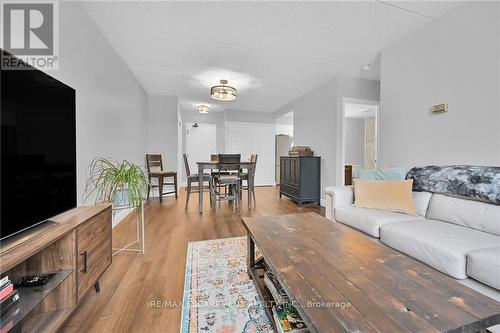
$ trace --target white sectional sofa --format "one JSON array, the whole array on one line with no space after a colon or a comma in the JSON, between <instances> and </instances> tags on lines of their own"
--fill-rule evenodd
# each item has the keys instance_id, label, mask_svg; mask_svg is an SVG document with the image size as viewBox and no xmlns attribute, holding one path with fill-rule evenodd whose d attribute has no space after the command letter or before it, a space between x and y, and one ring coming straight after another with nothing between
<instances>
[{"instance_id":1,"label":"white sectional sofa","mask_svg":"<svg viewBox=\"0 0 500 333\"><path fill-rule=\"evenodd\" d=\"M418 212L416 216L370 209L361 208L353 206L354 199L352 187L326 187L326 217L331 220L345 224L357 229L373 237L380 238L381 242L397 250L413 257L457 279L463 279L470 277L500 291L500 206L476 201L425 192L413 192L414 203Z\"/></svg>"}]
</instances>

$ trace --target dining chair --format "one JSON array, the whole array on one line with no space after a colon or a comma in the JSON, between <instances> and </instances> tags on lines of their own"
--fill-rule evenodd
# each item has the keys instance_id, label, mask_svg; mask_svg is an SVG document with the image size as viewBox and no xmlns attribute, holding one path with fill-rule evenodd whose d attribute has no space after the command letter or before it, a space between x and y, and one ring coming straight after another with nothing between
<instances>
[{"instance_id":1,"label":"dining chair","mask_svg":"<svg viewBox=\"0 0 500 333\"><path fill-rule=\"evenodd\" d=\"M255 196L255 183L254 185L255 175L256 166L257 164L258 154L251 154L250 160L253 164L253 169L251 170L247 170L247 172L244 172L240 173L241 182L240 189L242 190L246 190L248 191L248 195L252 195L253 200L255 205L256 201ZM251 183L249 182L249 178L251 175L253 182ZM246 186L243 186L243 181L247 182ZM251 172L251 174L248 173Z\"/></svg>"},{"instance_id":2,"label":"dining chair","mask_svg":"<svg viewBox=\"0 0 500 333\"><path fill-rule=\"evenodd\" d=\"M221 205L221 201L234 201L237 209L239 208L241 196L240 195L240 184L241 180L240 175L241 154L219 154L218 157L217 171L213 175L214 182L213 193L214 197L219 203L219 210ZM222 187L229 187L229 191L225 190L223 194Z\"/></svg>"},{"instance_id":3,"label":"dining chair","mask_svg":"<svg viewBox=\"0 0 500 333\"><path fill-rule=\"evenodd\" d=\"M199 183L199 175L197 174L191 174L190 168L189 166L187 154L183 154L184 164L185 169L187 178L187 194L185 208L186 209L188 208L189 198L191 193L198 193L199 191L197 190L198 186L195 186L195 190L193 192L192 188L192 184L195 183ZM203 182L207 181L209 185L210 201L212 207L212 188L213 184L212 177L210 174L205 174L204 172L203 177ZM204 194L200 194L198 195L202 195Z\"/></svg>"},{"instance_id":4,"label":"dining chair","mask_svg":"<svg viewBox=\"0 0 500 333\"><path fill-rule=\"evenodd\" d=\"M150 190L148 190L147 198L149 201L150 192L153 188L158 187L159 189L159 198L162 202L162 196L165 195L175 193L176 200L178 196L177 189L177 172L163 169L163 163L161 154L146 154L146 163L149 181L150 181ZM163 192L163 187L167 185L174 185L174 190L167 192ZM151 179L157 179L158 184L153 184ZM173 182L164 182L169 178L173 178Z\"/></svg>"}]
</instances>

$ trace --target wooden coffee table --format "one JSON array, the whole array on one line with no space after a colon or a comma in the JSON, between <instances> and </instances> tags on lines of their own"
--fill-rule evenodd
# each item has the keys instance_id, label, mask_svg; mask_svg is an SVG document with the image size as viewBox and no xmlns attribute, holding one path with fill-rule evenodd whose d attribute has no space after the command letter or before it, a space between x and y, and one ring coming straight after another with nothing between
<instances>
[{"instance_id":1,"label":"wooden coffee table","mask_svg":"<svg viewBox=\"0 0 500 333\"><path fill-rule=\"evenodd\" d=\"M262 217L247 217L241 218L248 232L248 273L255 283L268 315L273 323L270 307L271 297L263 282L263 271L268 268L273 272L312 332L486 332L486 328L500 323L500 303L461 284L444 274L408 256L370 239L366 236L344 225L332 222L315 213ZM254 251L256 245L261 252L263 258L256 260Z\"/></svg>"}]
</instances>

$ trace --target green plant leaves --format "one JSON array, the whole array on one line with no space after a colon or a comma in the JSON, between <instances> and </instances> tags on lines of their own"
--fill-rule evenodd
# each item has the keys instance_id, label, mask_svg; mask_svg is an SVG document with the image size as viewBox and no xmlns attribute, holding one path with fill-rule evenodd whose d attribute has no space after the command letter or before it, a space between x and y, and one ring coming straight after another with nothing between
<instances>
[{"instance_id":1,"label":"green plant leaves","mask_svg":"<svg viewBox=\"0 0 500 333\"><path fill-rule=\"evenodd\" d=\"M84 193L84 201L86 202L91 196L95 196L95 204L106 203L112 203L116 191L128 191L130 206L137 207L142 207L142 203L147 192L150 188L150 183L148 177L141 167L124 159L121 163L114 159L97 157L91 163L88 169L88 176L86 186Z\"/></svg>"}]
</instances>

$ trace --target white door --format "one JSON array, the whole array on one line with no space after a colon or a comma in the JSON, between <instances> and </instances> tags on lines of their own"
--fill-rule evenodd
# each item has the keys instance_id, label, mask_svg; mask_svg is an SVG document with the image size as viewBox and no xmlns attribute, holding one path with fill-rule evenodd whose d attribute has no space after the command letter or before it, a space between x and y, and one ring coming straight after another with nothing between
<instances>
[{"instance_id":1,"label":"white door","mask_svg":"<svg viewBox=\"0 0 500 333\"><path fill-rule=\"evenodd\" d=\"M194 123L186 123L186 152L188 159L191 173L194 174L198 172L196 161L197 162L203 161L204 162L210 161L211 154L216 154L217 150L216 141L216 124L197 124L197 127L193 127Z\"/></svg>"},{"instance_id":2,"label":"white door","mask_svg":"<svg viewBox=\"0 0 500 333\"><path fill-rule=\"evenodd\" d=\"M263 124L234 122L226 122L225 149L225 153L240 153L243 161L247 161L253 153L258 154L255 182L256 185L275 185L275 179L274 175L275 165L275 145L274 128L273 124Z\"/></svg>"}]
</instances>

